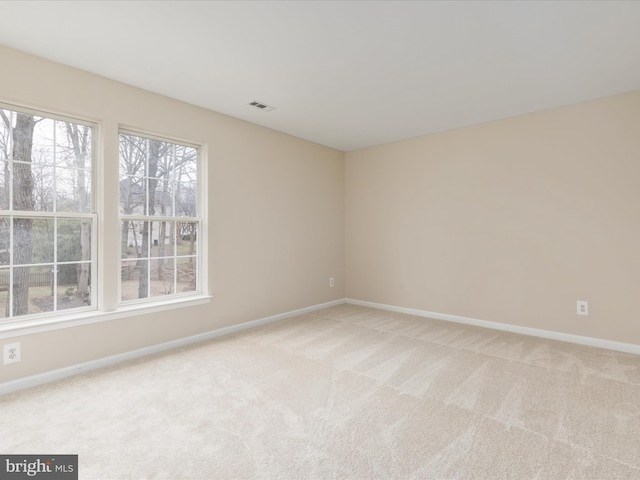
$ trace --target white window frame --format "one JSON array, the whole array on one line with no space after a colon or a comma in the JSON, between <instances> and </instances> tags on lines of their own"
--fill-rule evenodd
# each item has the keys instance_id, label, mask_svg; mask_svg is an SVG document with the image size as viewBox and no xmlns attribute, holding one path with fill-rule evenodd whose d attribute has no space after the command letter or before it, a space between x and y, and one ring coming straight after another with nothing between
<instances>
[{"instance_id":1,"label":"white window frame","mask_svg":"<svg viewBox=\"0 0 640 480\"><path fill-rule=\"evenodd\" d=\"M91 211L87 213L35 211L0 210L0 216L9 218L12 225L14 218L52 219L55 224L60 219L91 219L91 259L89 263L91 267L90 282L90 302L89 306L70 309L57 310L57 295L53 295L54 311L16 316L12 316L13 310L12 301L10 305L10 316L0 318L0 327L4 329L29 323L41 319L47 321L54 321L58 318L65 318L71 315L93 312L99 309L97 293L100 289L98 273L98 247L99 239L97 234L98 216L96 212L96 177L95 173L97 169L97 138L99 134L98 124L78 117L62 115L44 110L38 110L4 102L0 102L0 109L86 126L91 128L91 166L89 170L91 177L90 187ZM9 240L10 250L10 258L9 277L12 285L14 268L48 266L51 262L53 266L78 263L77 261L57 262L57 236L53 235L53 243L54 261L36 264L13 265L14 248L13 228ZM11 176L8 180L11 186L9 197L10 203L13 196L13 178L14 170L12 167ZM57 286L57 267L54 273L54 281ZM9 130L9 138L13 138L12 125ZM53 201L55 206L58 199L54 196ZM54 174L54 186L56 181ZM54 162L54 173L56 167Z\"/></svg>"},{"instance_id":2,"label":"white window frame","mask_svg":"<svg viewBox=\"0 0 640 480\"><path fill-rule=\"evenodd\" d=\"M91 160L91 212L84 214L69 212L32 212L29 216L45 218L57 215L63 218L92 218L91 265L91 306L0 319L0 340L116 320L208 304L213 298L208 289L208 245L207 238L208 198L207 187L208 144L196 143L167 135L160 136L136 127L128 127L109 121L104 126L105 120L84 116L76 112L60 111L0 100L0 108L92 127ZM119 277L121 260L120 250L105 244L105 231L120 227L119 207L106 199L105 194L112 189L110 182L119 180L119 169L118 148L120 131L198 148L197 181L197 203L199 223L197 241L198 266L197 291L181 295L154 297L135 303L120 304L119 279L117 289L106 291L106 285L116 283L115 274ZM3 210L3 216L26 216L26 214ZM116 157L105 159L106 151L115 153ZM113 161L117 169L112 170ZM107 159L110 165L104 165Z\"/></svg>"},{"instance_id":3,"label":"white window frame","mask_svg":"<svg viewBox=\"0 0 640 480\"><path fill-rule=\"evenodd\" d=\"M118 172L118 226L120 230L124 221L172 222L186 221L196 223L196 252L194 256L196 264L195 290L187 292L176 292L175 288L177 284L177 270L174 279L174 293L170 294L127 300L122 300L122 276L118 274L117 303L119 307L123 307L150 304L159 305L173 302L177 300L202 297L206 291L204 270L205 266L205 252L203 239L205 235L205 203L203 198L204 186L204 147L200 144L129 127L119 126L118 131L118 143L121 134L135 136L147 139L170 143L195 149L197 153L196 168L196 215L188 217L172 216L130 214L121 214L120 209L120 193L119 182L122 180ZM120 253L118 257L119 271L123 260ZM147 268L147 275L151 276L151 268ZM181 258L174 255L168 258ZM153 257L149 256L149 262ZM149 242L153 241L150 236Z\"/></svg>"}]
</instances>

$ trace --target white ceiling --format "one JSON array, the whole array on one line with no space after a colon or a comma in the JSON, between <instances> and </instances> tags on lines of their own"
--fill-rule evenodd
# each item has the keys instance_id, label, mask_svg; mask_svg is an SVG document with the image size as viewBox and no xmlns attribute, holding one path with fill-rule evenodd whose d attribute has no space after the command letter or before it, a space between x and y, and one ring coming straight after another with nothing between
<instances>
[{"instance_id":1,"label":"white ceiling","mask_svg":"<svg viewBox=\"0 0 640 480\"><path fill-rule=\"evenodd\" d=\"M0 1L0 43L341 150L346 151L640 89L640 2L463 1L457 2L345 1L255 2L161 1L49 1L39 2ZM254 99L276 107L268 113L245 105Z\"/></svg>"}]
</instances>

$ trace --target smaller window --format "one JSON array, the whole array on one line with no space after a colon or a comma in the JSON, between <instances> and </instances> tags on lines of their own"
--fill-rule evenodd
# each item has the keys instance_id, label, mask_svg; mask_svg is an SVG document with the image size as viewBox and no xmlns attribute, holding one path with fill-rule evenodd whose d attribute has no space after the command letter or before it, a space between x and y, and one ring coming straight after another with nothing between
<instances>
[{"instance_id":1,"label":"smaller window","mask_svg":"<svg viewBox=\"0 0 640 480\"><path fill-rule=\"evenodd\" d=\"M121 229L121 251L120 302L127 302L201 293L201 267L199 245L202 220L199 214L198 195L198 167L201 151L195 146L145 136L132 132L121 131L119 138L120 153L119 198Z\"/></svg>"}]
</instances>

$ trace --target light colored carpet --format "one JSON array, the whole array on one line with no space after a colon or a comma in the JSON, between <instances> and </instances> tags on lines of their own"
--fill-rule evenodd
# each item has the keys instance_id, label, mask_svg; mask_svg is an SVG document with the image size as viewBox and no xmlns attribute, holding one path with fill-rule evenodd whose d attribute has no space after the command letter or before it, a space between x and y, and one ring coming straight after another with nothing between
<instances>
[{"instance_id":1,"label":"light colored carpet","mask_svg":"<svg viewBox=\"0 0 640 480\"><path fill-rule=\"evenodd\" d=\"M80 478L104 479L325 479L340 478L363 479L635 479L640 478L640 356L578 346L349 305L341 305L201 344L112 367L0 398L0 453L78 453Z\"/></svg>"}]
</instances>

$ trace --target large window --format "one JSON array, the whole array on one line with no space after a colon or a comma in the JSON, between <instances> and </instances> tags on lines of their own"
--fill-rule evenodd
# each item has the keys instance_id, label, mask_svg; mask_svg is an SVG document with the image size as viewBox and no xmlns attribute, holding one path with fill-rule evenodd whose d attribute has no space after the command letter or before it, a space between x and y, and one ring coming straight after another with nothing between
<instances>
[{"instance_id":1,"label":"large window","mask_svg":"<svg viewBox=\"0 0 640 480\"><path fill-rule=\"evenodd\" d=\"M121 131L119 136L120 160L120 188L121 250L120 301L125 303L160 297L190 295L201 292L200 279L201 270L198 243L202 226L198 204L198 181L199 147L146 136L133 132Z\"/></svg>"},{"instance_id":2,"label":"large window","mask_svg":"<svg viewBox=\"0 0 640 480\"><path fill-rule=\"evenodd\" d=\"M92 199L92 176L94 127L90 124L31 111L3 108L0 104L0 323L27 315L41 315L55 312L95 308L95 218Z\"/></svg>"},{"instance_id":3,"label":"large window","mask_svg":"<svg viewBox=\"0 0 640 480\"><path fill-rule=\"evenodd\" d=\"M102 321L113 312L140 311L134 303L164 302L165 306L177 306L208 301L204 295L206 279L203 270L203 240L204 169L201 146L123 130L110 137L98 139L98 125L91 122L0 103L0 332L22 328L47 328L55 322ZM107 158L100 166L95 158L119 144L119 164ZM113 179L119 169L119 183L105 184L105 179ZM112 202L115 191L119 191L119 202ZM96 145L110 145L100 153ZM93 171L105 172L98 177Z\"/></svg>"}]
</instances>

